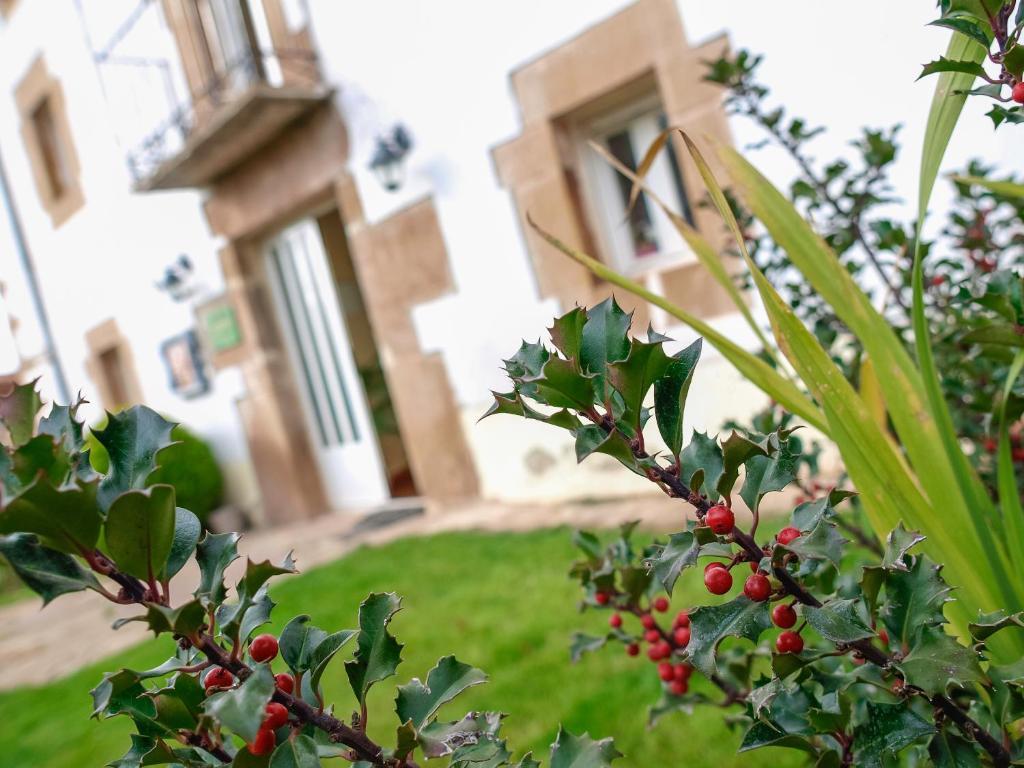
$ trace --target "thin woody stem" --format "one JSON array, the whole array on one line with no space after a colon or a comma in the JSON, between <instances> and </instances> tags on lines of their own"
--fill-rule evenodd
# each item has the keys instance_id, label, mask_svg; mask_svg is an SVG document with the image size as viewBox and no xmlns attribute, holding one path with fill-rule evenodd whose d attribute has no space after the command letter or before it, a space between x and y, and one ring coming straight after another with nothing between
<instances>
[{"instance_id":1,"label":"thin woody stem","mask_svg":"<svg viewBox=\"0 0 1024 768\"><path fill-rule=\"evenodd\" d=\"M951 700L940 694L928 698L931 704L952 720L965 735L976 740L991 757L996 768L1007 768L1011 763L1011 755L1002 743L981 726ZM699 520L703 520L704 516L713 505L706 497L690 489L676 474L660 465L647 454L633 447L634 458L648 467L648 475L672 497L682 499L694 507ZM820 608L823 604L790 575L782 566L773 566L773 572L785 592L802 604ZM855 651L866 660L884 669L891 669L894 659L866 639L862 639L845 644L845 648ZM738 527L734 527L731 536L750 562L760 562L766 553L750 535ZM597 422L602 428L610 432L616 428L607 414Z\"/></svg>"}]
</instances>

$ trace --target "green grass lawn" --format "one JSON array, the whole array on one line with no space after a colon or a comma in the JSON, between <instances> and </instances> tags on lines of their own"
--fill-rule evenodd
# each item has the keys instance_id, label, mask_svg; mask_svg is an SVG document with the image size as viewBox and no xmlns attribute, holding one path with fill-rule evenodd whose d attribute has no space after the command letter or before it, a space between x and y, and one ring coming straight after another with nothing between
<instances>
[{"instance_id":1,"label":"green grass lawn","mask_svg":"<svg viewBox=\"0 0 1024 768\"><path fill-rule=\"evenodd\" d=\"M641 768L658 765L785 766L802 764L798 753L770 748L738 757L734 752L740 735L725 728L722 711L703 707L690 716L677 714L664 719L652 730L646 728L647 707L658 698L659 684L649 661L627 658L620 647L612 647L571 666L567 650L570 632L578 628L595 633L603 631L607 614L577 614L577 588L565 575L574 554L566 528L522 534L456 533L397 541L381 548L362 549L341 560L296 577L280 579L272 594L277 602L275 631L293 614L305 612L327 631L355 626L359 601L370 591L396 591L405 599L391 629L406 646L397 678L377 685L371 695L370 733L391 744L397 720L392 710L396 683L423 676L439 657L450 653L489 672L491 681L466 693L441 713L454 719L470 709L498 709L508 714L503 731L517 754L528 748L545 757L560 721L576 732L588 731L595 737L613 736L626 758L616 764ZM3 764L23 768L96 768L126 752L131 723L122 717L98 723L89 719L89 692L102 673L125 665L141 669L161 662L170 654L170 641L160 638L49 685L0 694L0 752ZM339 658L325 678L327 691L342 716L352 711L354 702ZM698 597L699 579L687 578L678 585L673 607L684 607ZM695 686L706 684L695 675Z\"/></svg>"}]
</instances>

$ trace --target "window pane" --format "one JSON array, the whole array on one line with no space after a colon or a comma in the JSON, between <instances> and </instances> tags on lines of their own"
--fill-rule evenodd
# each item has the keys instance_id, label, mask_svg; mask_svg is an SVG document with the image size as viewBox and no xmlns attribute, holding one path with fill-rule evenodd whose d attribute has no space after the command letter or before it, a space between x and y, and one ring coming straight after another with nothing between
<instances>
[{"instance_id":1,"label":"window pane","mask_svg":"<svg viewBox=\"0 0 1024 768\"><path fill-rule=\"evenodd\" d=\"M69 176L57 131L55 119L49 99L43 99L32 113L31 119L41 155L45 173L53 198L60 198L69 186Z\"/></svg>"},{"instance_id":2,"label":"window pane","mask_svg":"<svg viewBox=\"0 0 1024 768\"><path fill-rule=\"evenodd\" d=\"M670 162L671 175L677 198L678 210L686 222L691 226L695 226L693 214L686 191L673 141L667 141L666 146L667 155ZM658 118L659 129L663 131L669 126L665 113L659 113Z\"/></svg>"},{"instance_id":3,"label":"window pane","mask_svg":"<svg viewBox=\"0 0 1024 768\"><path fill-rule=\"evenodd\" d=\"M646 194L641 194L629 215L628 221L634 256L641 257L657 253L659 248ZM609 135L606 139L607 148L617 159L629 168L636 168L636 161L628 129ZM616 181L624 210L628 204L632 183L620 174L616 174Z\"/></svg>"}]
</instances>

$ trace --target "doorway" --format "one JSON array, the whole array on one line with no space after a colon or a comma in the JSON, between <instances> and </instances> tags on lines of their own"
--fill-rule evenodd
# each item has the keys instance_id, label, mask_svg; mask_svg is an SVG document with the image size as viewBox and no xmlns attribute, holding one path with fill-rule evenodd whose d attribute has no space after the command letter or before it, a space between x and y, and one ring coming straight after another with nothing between
<instances>
[{"instance_id":1,"label":"doorway","mask_svg":"<svg viewBox=\"0 0 1024 768\"><path fill-rule=\"evenodd\" d=\"M329 504L336 509L378 505L392 498L418 495L350 254L342 220L335 209L317 216L303 219L277 234L267 245L266 256L280 326L296 378L310 436Z\"/></svg>"}]
</instances>

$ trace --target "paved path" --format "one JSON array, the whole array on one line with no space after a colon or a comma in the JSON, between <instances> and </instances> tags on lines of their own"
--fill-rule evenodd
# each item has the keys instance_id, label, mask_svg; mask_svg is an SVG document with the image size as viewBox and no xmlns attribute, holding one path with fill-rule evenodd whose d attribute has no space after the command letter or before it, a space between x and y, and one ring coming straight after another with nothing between
<instances>
[{"instance_id":1,"label":"paved path","mask_svg":"<svg viewBox=\"0 0 1024 768\"><path fill-rule=\"evenodd\" d=\"M355 517L342 515L326 515L309 522L245 535L238 548L242 557L229 572L229 579L237 579L245 558L280 560L288 550L293 550L300 570L331 561L361 545L379 545L401 537L453 530L528 530L555 526L610 527L629 520L642 519L646 528L661 531L679 529L681 506L657 497L644 497L637 500L549 506L520 506L480 503L430 512L375 530L354 530ZM40 611L38 599L23 600L0 609L0 690L51 681L141 642L148 635L144 625L132 622L113 632L110 625L116 618L137 613L139 608L115 606L90 591L63 596L52 606ZM193 590L199 574L193 563L176 578L172 598L177 603Z\"/></svg>"}]
</instances>

